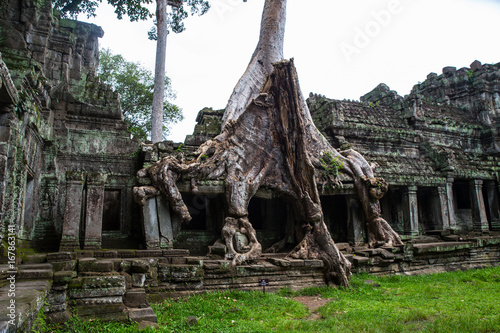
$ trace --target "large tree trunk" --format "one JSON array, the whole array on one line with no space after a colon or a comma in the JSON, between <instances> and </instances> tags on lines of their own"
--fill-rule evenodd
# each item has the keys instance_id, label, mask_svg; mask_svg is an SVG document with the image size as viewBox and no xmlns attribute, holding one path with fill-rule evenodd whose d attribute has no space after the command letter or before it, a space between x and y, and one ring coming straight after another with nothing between
<instances>
[{"instance_id":1,"label":"large tree trunk","mask_svg":"<svg viewBox=\"0 0 500 333\"><path fill-rule=\"evenodd\" d=\"M339 169L353 177L366 216L369 245L400 244L399 237L381 217L378 199L387 191L387 186L383 180L375 178L371 167L361 155L351 150L341 154L332 147L316 128L299 87L297 74L292 61L281 60L286 6L286 0L266 0L262 19L260 41L249 65L233 92L226 109L222 131L217 137L204 143L197 151L197 160L186 163L169 156L146 169L140 171L139 176L151 178L155 187L168 198L174 211L185 220L191 219L189 213L176 186L177 179L225 179L228 210L222 232L228 251L226 258L232 260L234 265L260 257L262 250L255 231L248 219L248 203L259 188L264 187L288 198L294 208L298 243L288 256L295 258L316 258L324 261L328 270L328 278L339 285L347 285L350 272L350 262L338 251L325 224L317 186L327 183L337 185L336 172ZM244 253L237 253L233 245L233 238L236 231L248 236L250 249ZM139 203L146 191L137 189Z\"/></svg>"},{"instance_id":2,"label":"large tree trunk","mask_svg":"<svg viewBox=\"0 0 500 333\"><path fill-rule=\"evenodd\" d=\"M157 30L157 44L155 64L155 73L153 99L151 126L152 124L151 135L152 142L155 143L162 141L163 133L162 135L163 125L162 120L165 89L165 74L166 48L168 31L167 20L167 0L156 0L157 6L156 10Z\"/></svg>"},{"instance_id":3,"label":"large tree trunk","mask_svg":"<svg viewBox=\"0 0 500 333\"><path fill-rule=\"evenodd\" d=\"M257 96L266 76L272 72L273 68L272 64L283 59L283 48L286 18L286 0L266 0L264 6L261 22L259 41L248 65L246 70L236 85L228 101L223 117L222 128L226 125L228 121L237 119L249 104L253 98Z\"/></svg>"}]
</instances>

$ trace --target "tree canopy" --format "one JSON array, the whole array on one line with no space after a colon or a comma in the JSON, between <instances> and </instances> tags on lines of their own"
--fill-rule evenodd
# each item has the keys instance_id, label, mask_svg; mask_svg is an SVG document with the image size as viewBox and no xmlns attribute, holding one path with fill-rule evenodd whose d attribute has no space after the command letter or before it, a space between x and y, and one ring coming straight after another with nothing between
<instances>
[{"instance_id":1,"label":"tree canopy","mask_svg":"<svg viewBox=\"0 0 500 333\"><path fill-rule=\"evenodd\" d=\"M206 13L210 7L209 1L203 0L168 0L168 4L173 8L168 14L168 21L170 30L176 33L186 30L183 21L189 14L194 15L202 15ZM118 19L122 19L126 14L132 22L142 20L147 20L153 18L155 9L153 5L154 0L106 0L108 4L113 6ZM96 10L103 0L54 0L53 5L54 9L59 10L62 17L71 18L76 18L79 14L84 14L88 17L96 17ZM156 27L150 33L150 38L156 39Z\"/></svg>"},{"instance_id":2,"label":"tree canopy","mask_svg":"<svg viewBox=\"0 0 500 333\"><path fill-rule=\"evenodd\" d=\"M149 138L151 134L151 118L154 82L154 78L152 72L136 63L127 61L122 55L115 55L108 49L104 49L100 51L100 64L98 70L98 75L103 83L111 85L115 91L119 93L124 120L130 124L129 129L134 136L145 140ZM176 98L175 94L171 87L170 80L167 76L165 80L165 92L162 117L163 133L164 140L169 133L170 126L183 119L182 110L176 105L168 101Z\"/></svg>"}]
</instances>

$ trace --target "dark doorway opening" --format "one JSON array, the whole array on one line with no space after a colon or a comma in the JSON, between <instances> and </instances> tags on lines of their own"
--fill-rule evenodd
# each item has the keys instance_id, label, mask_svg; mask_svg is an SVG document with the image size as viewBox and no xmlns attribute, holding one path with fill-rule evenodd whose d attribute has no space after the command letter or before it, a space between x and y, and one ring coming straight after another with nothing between
<instances>
[{"instance_id":1,"label":"dark doorway opening","mask_svg":"<svg viewBox=\"0 0 500 333\"><path fill-rule=\"evenodd\" d=\"M102 226L102 231L117 231L121 230L121 190L105 190L104 193L103 209Z\"/></svg>"},{"instance_id":2,"label":"dark doorway opening","mask_svg":"<svg viewBox=\"0 0 500 333\"><path fill-rule=\"evenodd\" d=\"M348 242L348 208L346 198L345 196L337 195L333 195L331 196L321 196L321 203L324 216L325 223L330 231L332 238L335 242Z\"/></svg>"}]
</instances>

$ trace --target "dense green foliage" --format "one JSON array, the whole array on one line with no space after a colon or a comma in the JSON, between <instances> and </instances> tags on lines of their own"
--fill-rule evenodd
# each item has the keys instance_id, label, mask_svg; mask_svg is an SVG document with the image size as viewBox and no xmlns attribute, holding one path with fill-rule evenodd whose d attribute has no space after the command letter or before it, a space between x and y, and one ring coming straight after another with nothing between
<instances>
[{"instance_id":1,"label":"dense green foliage","mask_svg":"<svg viewBox=\"0 0 500 333\"><path fill-rule=\"evenodd\" d=\"M100 51L100 62L98 70L98 75L101 81L112 86L115 91L119 93L124 120L130 124L129 129L134 136L145 140L150 136L151 130L151 118L154 82L154 77L150 70L142 67L137 63L130 62L126 60L120 55L115 55L108 49L104 49ZM165 85L166 86L163 113L163 134L164 140L169 133L169 126L183 119L182 113L180 108L168 101L175 98L168 78L166 78Z\"/></svg>"},{"instance_id":2,"label":"dense green foliage","mask_svg":"<svg viewBox=\"0 0 500 333\"><path fill-rule=\"evenodd\" d=\"M352 286L348 288L333 288L329 287L311 288L296 292L286 289L273 293L230 291L223 291L174 300L170 299L153 306L158 318L159 332L423 332L500 332L500 314L498 310L498 295L500 295L500 267L477 270L411 277L405 276L377 277L366 275L355 275L351 280ZM74 318L70 322L50 328L55 332L137 332L136 324L103 323L98 321L86 322ZM292 298L304 295L328 298L329 302L318 310L320 318L312 321L306 308ZM196 316L198 322L190 326L185 320L190 316ZM368 279L377 283L366 283Z\"/></svg>"},{"instance_id":3,"label":"dense green foliage","mask_svg":"<svg viewBox=\"0 0 500 333\"><path fill-rule=\"evenodd\" d=\"M168 0L168 4L171 5L172 10L168 14L169 29L177 33L184 31L185 27L182 21L190 14L204 15L210 7L209 1L204 0ZM146 20L154 17L154 11L153 0L107 0L107 3L113 6L118 19L122 19L126 15L132 21ZM75 18L84 13L88 17L96 17L95 11L103 0L54 0L53 4L53 8L60 11L62 17L71 18ZM155 31L154 27L150 37L155 37Z\"/></svg>"}]
</instances>

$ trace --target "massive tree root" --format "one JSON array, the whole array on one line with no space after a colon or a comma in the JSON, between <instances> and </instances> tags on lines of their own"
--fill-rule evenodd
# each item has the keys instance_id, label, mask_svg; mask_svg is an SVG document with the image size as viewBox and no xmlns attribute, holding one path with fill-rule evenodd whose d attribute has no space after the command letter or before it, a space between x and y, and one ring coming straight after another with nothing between
<instances>
[{"instance_id":1,"label":"massive tree root","mask_svg":"<svg viewBox=\"0 0 500 333\"><path fill-rule=\"evenodd\" d=\"M332 147L314 125L309 110L301 93L293 61L282 60L286 5L286 0L265 0L259 42L246 71L237 84L225 110L221 134L199 147L196 160L186 163L171 157L166 157L154 165L139 172L139 176L151 178L154 188L158 189L169 201L174 212L187 222L191 218L175 183L180 179L191 180L225 180L225 192L228 209L222 233L228 250L226 258L232 260L233 265L260 258L262 250L254 229L248 219L248 207L250 200L259 188L267 188L286 197L294 209L296 225L294 232L298 244L287 256L294 258L314 258L323 260L328 271L328 279L339 285L348 285L351 264L337 249L325 224L318 191L318 183L337 183L336 174L337 169L353 177L365 214L369 244L375 246L401 244L400 238L381 216L379 200L387 190L387 184L382 180L374 177L372 168L362 156L353 150L339 153ZM233 239L237 232L247 236L249 243L249 250L240 254L234 248ZM154 195L154 189L136 188L136 201L144 202L146 196ZM275 245L275 251L285 243ZM192 182L194 191L197 186Z\"/></svg>"},{"instance_id":2,"label":"massive tree root","mask_svg":"<svg viewBox=\"0 0 500 333\"><path fill-rule=\"evenodd\" d=\"M399 238L380 216L378 199L387 188L382 181L375 179L367 162L354 151L347 152L345 157L332 148L311 122L309 112L298 87L298 81L293 61L282 61L276 64L273 73L269 75L258 95L236 120L230 120L220 135L199 147L197 160L192 163L185 164L172 157L165 158L149 168L140 171L140 175L151 177L154 187L170 200L172 209L185 220L191 219L176 185L177 179L225 179L228 214L222 231L228 251L226 258L232 259L234 265L260 257L261 249L255 231L248 220L248 204L258 189L264 187L288 197L294 207L297 221L302 227L304 238L288 256L295 258L321 258L328 268L330 278L340 285L347 285L351 265L337 249L325 225L318 191L317 176L324 173L325 156L333 156L344 162L343 171L353 176L361 198L369 227L369 238L371 243L395 244L400 242ZM249 237L250 249L247 253L237 253L233 245L233 236L237 231Z\"/></svg>"}]
</instances>

